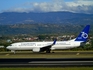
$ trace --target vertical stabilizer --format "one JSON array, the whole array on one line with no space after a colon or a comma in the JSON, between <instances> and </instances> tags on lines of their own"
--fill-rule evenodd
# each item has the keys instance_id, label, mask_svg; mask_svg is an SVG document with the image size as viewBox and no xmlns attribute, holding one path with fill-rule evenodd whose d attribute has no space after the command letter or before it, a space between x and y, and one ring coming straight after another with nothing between
<instances>
[{"instance_id":1,"label":"vertical stabilizer","mask_svg":"<svg viewBox=\"0 0 93 70\"><path fill-rule=\"evenodd\" d=\"M89 28L90 30L90 25L87 25L81 32L75 40L76 41L86 42L88 38Z\"/></svg>"}]
</instances>

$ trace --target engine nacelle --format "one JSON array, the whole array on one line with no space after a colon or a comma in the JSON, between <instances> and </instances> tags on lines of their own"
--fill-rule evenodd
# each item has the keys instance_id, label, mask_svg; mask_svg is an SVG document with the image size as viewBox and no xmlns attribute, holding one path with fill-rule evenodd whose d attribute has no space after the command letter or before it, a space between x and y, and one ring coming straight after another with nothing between
<instances>
[{"instance_id":1,"label":"engine nacelle","mask_svg":"<svg viewBox=\"0 0 93 70\"><path fill-rule=\"evenodd\" d=\"M36 52L40 52L40 48L33 48L33 50L31 51Z\"/></svg>"}]
</instances>

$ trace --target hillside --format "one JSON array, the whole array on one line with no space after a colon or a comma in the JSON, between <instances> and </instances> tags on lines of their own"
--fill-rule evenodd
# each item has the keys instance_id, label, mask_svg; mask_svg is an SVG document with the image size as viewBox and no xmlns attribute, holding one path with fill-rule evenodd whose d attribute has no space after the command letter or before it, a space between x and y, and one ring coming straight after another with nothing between
<instances>
[{"instance_id":1,"label":"hillside","mask_svg":"<svg viewBox=\"0 0 93 70\"><path fill-rule=\"evenodd\" d=\"M59 34L57 35L62 34L74 34L75 35L76 33L76 36L79 32L80 34L80 31L86 26L84 25L76 25L68 24L70 25L65 24L59 25L61 24L15 24L13 25L0 25L0 35L12 35L25 34L37 35L40 34ZM90 32L92 33L93 31L92 25L93 26L92 24Z\"/></svg>"}]
</instances>

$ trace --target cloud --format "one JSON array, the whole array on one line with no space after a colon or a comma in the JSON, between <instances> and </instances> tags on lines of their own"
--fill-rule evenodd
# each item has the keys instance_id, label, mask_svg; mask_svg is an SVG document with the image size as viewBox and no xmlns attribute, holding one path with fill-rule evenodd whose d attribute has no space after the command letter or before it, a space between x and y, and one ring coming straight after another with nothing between
<instances>
[{"instance_id":1,"label":"cloud","mask_svg":"<svg viewBox=\"0 0 93 70\"><path fill-rule=\"evenodd\" d=\"M84 13L93 14L93 0L77 0L73 2L67 2L67 4L69 7L68 11L70 11L78 13Z\"/></svg>"},{"instance_id":2,"label":"cloud","mask_svg":"<svg viewBox=\"0 0 93 70\"><path fill-rule=\"evenodd\" d=\"M87 6L92 5L93 7L93 1L91 0L75 0L72 2L65 2L69 5L67 6L79 6L86 5Z\"/></svg>"},{"instance_id":3,"label":"cloud","mask_svg":"<svg viewBox=\"0 0 93 70\"><path fill-rule=\"evenodd\" d=\"M32 3L28 3L22 4L20 7L12 8L5 11L14 12L45 12L58 11L67 11L77 13L84 13L93 14L93 0L75 0L68 2L67 2L64 0L52 0L49 2L40 2L42 3L38 2L40 3L36 2Z\"/></svg>"}]
</instances>

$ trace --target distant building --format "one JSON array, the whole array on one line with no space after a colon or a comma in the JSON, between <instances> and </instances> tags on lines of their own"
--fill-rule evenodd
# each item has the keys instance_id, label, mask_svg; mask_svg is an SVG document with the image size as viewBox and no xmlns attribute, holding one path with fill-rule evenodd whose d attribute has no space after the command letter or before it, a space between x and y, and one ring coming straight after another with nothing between
<instances>
[{"instance_id":1,"label":"distant building","mask_svg":"<svg viewBox=\"0 0 93 70\"><path fill-rule=\"evenodd\" d=\"M0 46L0 48L4 48L4 46Z\"/></svg>"},{"instance_id":2,"label":"distant building","mask_svg":"<svg viewBox=\"0 0 93 70\"><path fill-rule=\"evenodd\" d=\"M6 41L9 43L12 42L10 39Z\"/></svg>"}]
</instances>

